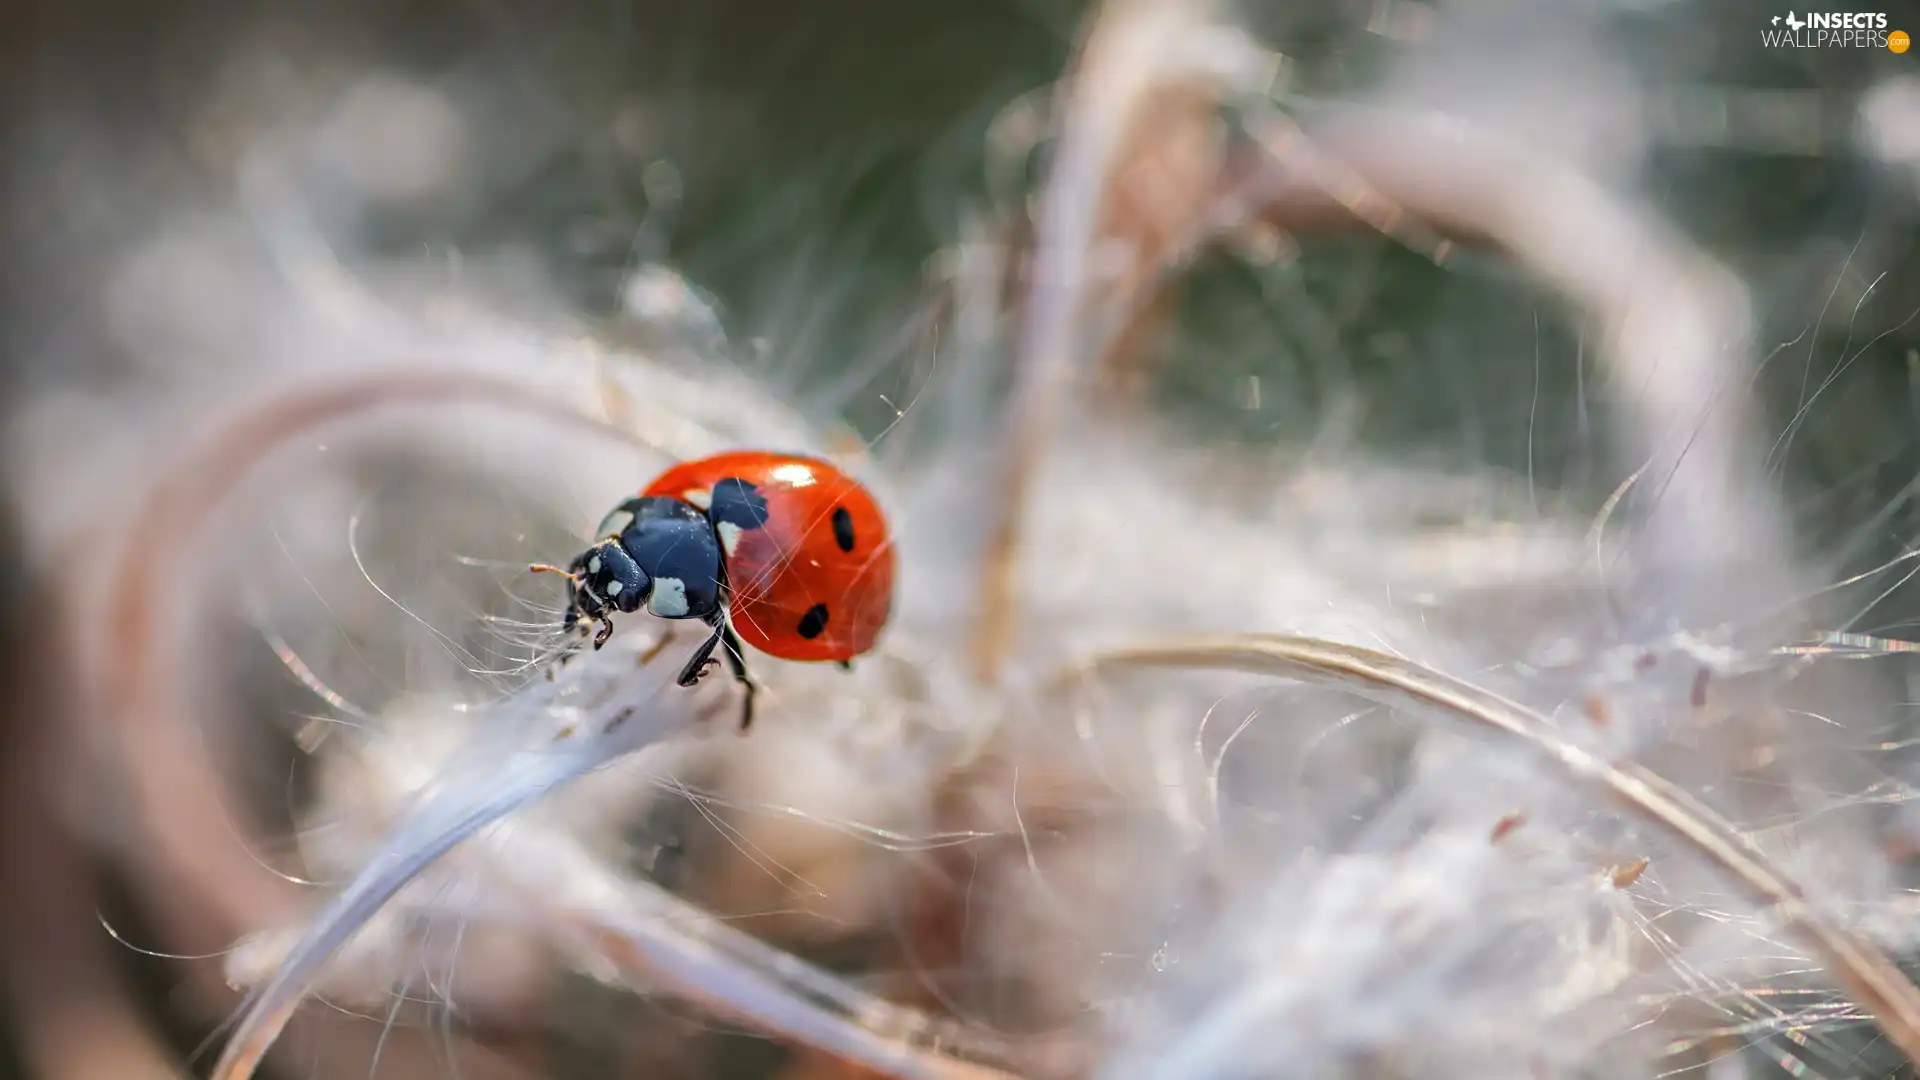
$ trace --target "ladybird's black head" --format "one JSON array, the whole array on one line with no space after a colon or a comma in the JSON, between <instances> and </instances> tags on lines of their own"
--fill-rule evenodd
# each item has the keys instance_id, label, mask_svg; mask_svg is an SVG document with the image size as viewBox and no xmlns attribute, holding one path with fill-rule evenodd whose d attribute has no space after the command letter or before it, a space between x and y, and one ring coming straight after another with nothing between
<instances>
[{"instance_id":1,"label":"ladybird's black head","mask_svg":"<svg viewBox=\"0 0 1920 1080\"><path fill-rule=\"evenodd\" d=\"M579 619L602 620L612 611L630 613L637 610L646 600L653 583L616 539L605 539L582 552L569 566L568 606L567 625L571 628Z\"/></svg>"}]
</instances>

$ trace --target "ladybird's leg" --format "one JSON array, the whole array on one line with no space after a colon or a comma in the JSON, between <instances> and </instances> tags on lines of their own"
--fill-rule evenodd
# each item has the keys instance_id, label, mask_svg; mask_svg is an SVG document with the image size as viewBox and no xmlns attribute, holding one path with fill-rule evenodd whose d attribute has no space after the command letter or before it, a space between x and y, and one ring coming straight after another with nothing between
<instances>
[{"instance_id":1,"label":"ladybird's leg","mask_svg":"<svg viewBox=\"0 0 1920 1080\"><path fill-rule=\"evenodd\" d=\"M851 659L844 659L835 662L840 669L850 673L853 669L853 665Z\"/></svg>"},{"instance_id":2,"label":"ladybird's leg","mask_svg":"<svg viewBox=\"0 0 1920 1080\"><path fill-rule=\"evenodd\" d=\"M730 601L730 587L725 559L718 562L715 572L715 581L718 589L719 605L712 611L701 616L701 621L714 630L690 658L681 675L681 686L691 686L704 676L709 668L719 663L711 657L714 650L731 633L727 619L728 606ZM715 524L715 540L725 549L725 543Z\"/></svg>"},{"instance_id":3,"label":"ladybird's leg","mask_svg":"<svg viewBox=\"0 0 1920 1080\"><path fill-rule=\"evenodd\" d=\"M743 689L743 703L739 730L743 732L750 727L753 717L753 711L757 687L748 670L744 655L743 647L729 620L721 622L718 632L723 644L725 657L731 670Z\"/></svg>"},{"instance_id":4,"label":"ladybird's leg","mask_svg":"<svg viewBox=\"0 0 1920 1080\"><path fill-rule=\"evenodd\" d=\"M613 632L613 623L608 615L602 614L598 620L599 628L593 638L593 648L597 651L602 648Z\"/></svg>"},{"instance_id":5,"label":"ladybird's leg","mask_svg":"<svg viewBox=\"0 0 1920 1080\"><path fill-rule=\"evenodd\" d=\"M688 687L696 685L712 661L712 654L715 648L722 640L723 632L722 628L716 628L691 655L679 674L677 681L679 686Z\"/></svg>"},{"instance_id":6,"label":"ladybird's leg","mask_svg":"<svg viewBox=\"0 0 1920 1080\"><path fill-rule=\"evenodd\" d=\"M583 634L581 632L580 617L577 611L569 609L563 623L563 639L554 657L554 664L565 666L579 651ZM547 674L550 681L553 677L553 672L550 667Z\"/></svg>"}]
</instances>

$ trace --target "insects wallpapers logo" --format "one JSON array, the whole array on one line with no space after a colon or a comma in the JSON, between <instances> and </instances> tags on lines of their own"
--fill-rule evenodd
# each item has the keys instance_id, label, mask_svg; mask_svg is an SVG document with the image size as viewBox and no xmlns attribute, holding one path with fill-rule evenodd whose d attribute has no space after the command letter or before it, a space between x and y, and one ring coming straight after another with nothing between
<instances>
[{"instance_id":1,"label":"insects wallpapers logo","mask_svg":"<svg viewBox=\"0 0 1920 1080\"><path fill-rule=\"evenodd\" d=\"M1898 53L1905 51L1906 34L1890 30L1886 12L1798 12L1790 10L1784 15L1773 15L1762 33L1762 44L1769 48L1883 48Z\"/></svg>"}]
</instances>

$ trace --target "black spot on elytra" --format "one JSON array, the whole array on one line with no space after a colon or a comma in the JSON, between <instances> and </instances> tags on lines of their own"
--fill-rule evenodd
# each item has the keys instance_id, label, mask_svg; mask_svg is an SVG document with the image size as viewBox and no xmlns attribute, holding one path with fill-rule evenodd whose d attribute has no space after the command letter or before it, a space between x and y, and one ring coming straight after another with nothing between
<instances>
[{"instance_id":1,"label":"black spot on elytra","mask_svg":"<svg viewBox=\"0 0 1920 1080\"><path fill-rule=\"evenodd\" d=\"M804 638L810 640L816 638L823 633L828 623L829 613L827 606L823 604L816 604L807 610L797 625L797 632Z\"/></svg>"},{"instance_id":2,"label":"black spot on elytra","mask_svg":"<svg viewBox=\"0 0 1920 1080\"><path fill-rule=\"evenodd\" d=\"M767 501L755 485L738 478L725 478L716 483L711 490L708 516L715 524L728 523L746 531L759 529L766 523L770 515Z\"/></svg>"},{"instance_id":3,"label":"black spot on elytra","mask_svg":"<svg viewBox=\"0 0 1920 1080\"><path fill-rule=\"evenodd\" d=\"M836 506L832 514L832 527L836 542L842 551L849 553L853 551L856 540L851 513L843 506Z\"/></svg>"}]
</instances>

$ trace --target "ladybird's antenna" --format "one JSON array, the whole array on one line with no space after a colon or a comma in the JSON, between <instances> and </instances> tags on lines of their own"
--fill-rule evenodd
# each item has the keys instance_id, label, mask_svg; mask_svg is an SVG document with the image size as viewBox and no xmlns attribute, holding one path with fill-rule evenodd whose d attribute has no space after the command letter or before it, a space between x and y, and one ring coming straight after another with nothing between
<instances>
[{"instance_id":1,"label":"ladybird's antenna","mask_svg":"<svg viewBox=\"0 0 1920 1080\"><path fill-rule=\"evenodd\" d=\"M561 569L550 564L535 563L528 566L529 571L536 573L552 573L564 577L578 589L586 590L585 583L580 573ZM602 647L611 635L613 627L610 620L604 612L593 620L600 624L591 641L596 651ZM563 621L563 629L571 631L579 622L583 614L577 606L569 603Z\"/></svg>"}]
</instances>

